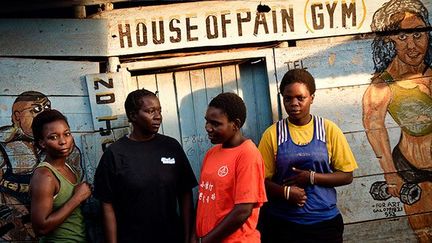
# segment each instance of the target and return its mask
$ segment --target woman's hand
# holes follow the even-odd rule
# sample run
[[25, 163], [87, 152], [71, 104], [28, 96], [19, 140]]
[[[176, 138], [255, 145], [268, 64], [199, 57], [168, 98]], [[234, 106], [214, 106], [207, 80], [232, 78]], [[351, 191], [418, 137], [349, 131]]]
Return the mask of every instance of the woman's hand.
[[288, 178], [284, 181], [284, 185], [295, 185], [299, 187], [304, 188], [309, 185], [310, 185], [310, 174], [311, 172], [307, 170], [303, 170], [292, 167], [293, 170], [295, 174], [296, 173], [295, 175]]
[[74, 193], [73, 197], [74, 197], [81, 202], [85, 200], [89, 197], [90, 197], [91, 193], [90, 184], [86, 182], [82, 182], [77, 185], [76, 185], [74, 189]]
[[288, 201], [296, 204], [301, 207], [306, 203], [307, 198], [306, 193], [303, 189], [296, 186], [291, 186], [290, 188], [289, 195], [289, 199]]
[[388, 186], [387, 189], [387, 193], [393, 196], [394, 197], [400, 197], [400, 193], [399, 193], [401, 186], [403, 183], [402, 179], [399, 177], [397, 173], [388, 173], [384, 175], [386, 182]]

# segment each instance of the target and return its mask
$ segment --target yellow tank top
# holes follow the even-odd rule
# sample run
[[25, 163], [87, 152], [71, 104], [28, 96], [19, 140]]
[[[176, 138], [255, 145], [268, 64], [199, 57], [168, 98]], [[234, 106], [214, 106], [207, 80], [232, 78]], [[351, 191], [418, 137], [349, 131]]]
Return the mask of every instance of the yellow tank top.
[[423, 136], [432, 133], [432, 97], [421, 91], [418, 87], [410, 88], [404, 88], [398, 85], [388, 73], [385, 72], [379, 76], [388, 84], [392, 94], [392, 98], [388, 108], [390, 114], [403, 131], [413, 136]]

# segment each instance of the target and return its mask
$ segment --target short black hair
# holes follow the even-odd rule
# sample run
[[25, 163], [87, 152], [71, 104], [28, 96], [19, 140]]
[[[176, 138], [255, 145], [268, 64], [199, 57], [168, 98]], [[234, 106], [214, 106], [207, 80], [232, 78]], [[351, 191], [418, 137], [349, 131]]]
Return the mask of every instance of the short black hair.
[[282, 93], [287, 85], [294, 83], [300, 83], [305, 84], [307, 88], [311, 95], [315, 93], [316, 90], [315, 81], [313, 77], [309, 72], [304, 69], [292, 69], [285, 73], [284, 77], [283, 77], [279, 87], [279, 91], [282, 95]]
[[209, 107], [214, 107], [223, 110], [227, 115], [229, 121], [234, 121], [235, 119], [239, 119], [240, 121], [240, 127], [242, 127], [245, 122], [246, 118], [246, 107], [244, 102], [237, 94], [228, 92], [226, 93], [222, 93], [213, 98], [209, 104]]
[[141, 98], [143, 97], [150, 96], [155, 97], [157, 98], [156, 94], [148, 90], [144, 89], [139, 89], [129, 93], [124, 103], [125, 111], [129, 121], [130, 122], [132, 121], [130, 117], [131, 113], [136, 113], [141, 107], [142, 103]]
[[25, 101], [37, 101], [41, 100], [45, 98], [47, 98], [47, 96], [40, 92], [36, 91], [26, 91], [18, 95], [14, 102], [14, 104], [18, 102]]
[[43, 111], [34, 118], [32, 124], [32, 129], [34, 140], [35, 145], [39, 147], [39, 141], [43, 139], [43, 129], [44, 125], [55, 121], [62, 120], [69, 126], [67, 119], [62, 113], [57, 110], [53, 109], [49, 109], [51, 110], [45, 110]]

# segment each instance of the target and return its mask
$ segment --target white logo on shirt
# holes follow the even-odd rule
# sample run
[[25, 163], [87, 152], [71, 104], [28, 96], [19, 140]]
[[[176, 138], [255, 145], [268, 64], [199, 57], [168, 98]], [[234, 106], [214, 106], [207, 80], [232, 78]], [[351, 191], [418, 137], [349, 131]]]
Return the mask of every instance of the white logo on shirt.
[[227, 175], [228, 173], [228, 168], [225, 164], [224, 166], [221, 166], [218, 171], [218, 176], [223, 177]]
[[216, 192], [213, 192], [214, 186], [211, 182], [207, 181], [206, 182], [202, 181], [200, 185], [201, 189], [200, 187], [199, 193], [198, 200], [203, 202], [204, 203], [209, 203], [216, 200]]
[[175, 164], [175, 158], [171, 158], [161, 157], [161, 162], [164, 164]]

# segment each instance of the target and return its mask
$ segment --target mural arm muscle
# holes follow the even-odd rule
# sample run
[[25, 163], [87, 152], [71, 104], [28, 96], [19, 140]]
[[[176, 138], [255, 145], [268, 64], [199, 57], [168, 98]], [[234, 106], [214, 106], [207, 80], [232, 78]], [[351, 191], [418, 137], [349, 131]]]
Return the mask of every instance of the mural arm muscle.
[[[367, 89], [363, 97], [363, 124], [365, 128], [366, 135], [373, 150], [380, 163], [380, 165], [384, 172], [386, 180], [388, 184], [396, 185], [399, 180], [400, 180], [396, 174], [396, 169], [393, 162], [388, 132], [385, 126], [385, 120], [387, 109], [391, 99], [391, 91], [387, 84], [382, 80], [377, 78], [372, 81], [372, 84]], [[394, 190], [393, 196], [397, 196], [398, 192]]]

